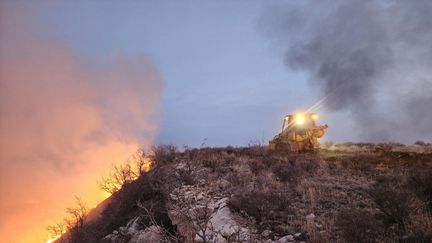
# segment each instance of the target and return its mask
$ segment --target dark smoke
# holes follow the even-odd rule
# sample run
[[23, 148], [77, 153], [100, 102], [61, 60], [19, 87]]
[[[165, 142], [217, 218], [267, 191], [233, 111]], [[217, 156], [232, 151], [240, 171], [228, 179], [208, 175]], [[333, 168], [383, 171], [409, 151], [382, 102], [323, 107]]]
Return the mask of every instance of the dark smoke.
[[425, 0], [405, 1], [328, 1], [285, 2], [269, 6], [263, 18], [264, 27], [267, 34], [284, 47], [285, 53], [285, 62], [290, 69], [307, 71], [311, 77], [311, 84], [318, 86], [323, 97], [328, 96], [324, 106], [331, 111], [347, 110], [352, 113], [363, 139], [371, 141], [393, 140], [403, 142], [412, 142], [417, 139], [431, 140], [432, 136], [432, 73], [431, 69], [432, 59], [432, 1]]

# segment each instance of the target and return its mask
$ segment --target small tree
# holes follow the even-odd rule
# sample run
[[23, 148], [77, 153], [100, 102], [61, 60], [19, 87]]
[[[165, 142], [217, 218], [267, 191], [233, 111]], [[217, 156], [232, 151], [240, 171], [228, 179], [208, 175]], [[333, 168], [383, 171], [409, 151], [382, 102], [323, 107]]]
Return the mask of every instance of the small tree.
[[175, 160], [177, 149], [174, 145], [159, 145], [157, 146], [153, 146], [152, 149], [152, 154], [149, 156], [152, 162], [157, 166], [161, 166], [165, 165], [170, 164]]
[[151, 169], [153, 164], [151, 160], [147, 154], [143, 149], [139, 149], [135, 154], [133, 157], [133, 158], [135, 173], [137, 176], [141, 176], [142, 174], [147, 172]]
[[77, 242], [83, 242], [86, 240], [86, 236], [85, 225], [86, 221], [87, 209], [85, 205], [80, 198], [76, 197], [76, 200], [77, 206], [72, 208], [67, 208], [66, 211], [69, 215], [69, 216], [70, 217], [65, 219], [66, 226], [71, 238], [70, 241], [72, 243]]
[[92, 235], [86, 228], [86, 224], [87, 220], [86, 216], [88, 211], [87, 208], [83, 202], [79, 197], [75, 197], [77, 206], [71, 208], [67, 208], [66, 210], [68, 217], [64, 218], [63, 223], [58, 223], [54, 225], [48, 227], [48, 229], [54, 237], [58, 237], [55, 242], [66, 243], [72, 243], [89, 242], [88, 237]]
[[100, 189], [109, 193], [112, 194], [116, 192], [125, 185], [130, 183], [134, 180], [139, 176], [139, 173], [134, 171], [132, 168], [131, 164], [128, 162], [121, 165], [113, 165], [113, 166], [110, 173], [108, 177], [102, 177], [100, 181], [98, 182]]

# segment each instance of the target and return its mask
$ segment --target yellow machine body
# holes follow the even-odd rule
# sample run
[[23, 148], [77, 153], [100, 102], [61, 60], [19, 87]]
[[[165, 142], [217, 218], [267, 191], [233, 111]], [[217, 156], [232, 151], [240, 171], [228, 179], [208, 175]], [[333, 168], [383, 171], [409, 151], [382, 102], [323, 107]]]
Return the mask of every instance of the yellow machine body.
[[284, 121], [281, 132], [272, 139], [269, 143], [270, 149], [277, 150], [293, 152], [312, 152], [316, 151], [319, 147], [318, 139], [324, 136], [327, 125], [318, 126], [314, 123], [318, 119], [318, 115], [314, 113], [297, 113], [297, 114], [285, 116]]

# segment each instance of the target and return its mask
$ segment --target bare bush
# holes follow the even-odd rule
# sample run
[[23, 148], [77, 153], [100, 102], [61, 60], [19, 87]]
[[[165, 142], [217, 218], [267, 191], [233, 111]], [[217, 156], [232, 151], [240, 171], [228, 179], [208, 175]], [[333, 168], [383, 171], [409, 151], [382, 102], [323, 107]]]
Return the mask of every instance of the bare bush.
[[396, 178], [392, 177], [380, 177], [368, 192], [374, 201], [377, 206], [384, 215], [385, 220], [388, 225], [397, 224], [398, 228], [398, 232], [400, 236], [405, 235], [406, 229], [406, 225], [409, 220], [410, 208], [412, 197], [406, 190], [399, 186], [400, 182]]
[[92, 236], [92, 232], [86, 228], [87, 220], [87, 215], [88, 211], [87, 208], [80, 198], [76, 197], [76, 207], [67, 208], [66, 212], [68, 216], [64, 218], [63, 223], [58, 223], [54, 225], [47, 227], [53, 236], [59, 237], [56, 242], [74, 243], [87, 242], [91, 242]]
[[432, 171], [421, 172], [417, 171], [416, 171], [409, 176], [408, 181], [408, 185], [414, 192], [425, 204], [430, 214], [432, 214]]
[[293, 183], [293, 184], [297, 183], [299, 178], [307, 174], [311, 174], [315, 172], [318, 168], [318, 164], [316, 160], [307, 159], [303, 160], [291, 159], [287, 161], [280, 161], [276, 162], [273, 166], [273, 172], [281, 181], [286, 182]]
[[160, 202], [149, 201], [144, 202], [139, 201], [137, 204], [139, 208], [141, 217], [141, 222], [145, 227], [156, 226], [160, 227], [156, 227], [157, 232], [161, 237], [161, 242], [180, 242], [180, 239], [174, 230], [165, 208], [163, 204], [163, 208]]
[[427, 145], [426, 144], [424, 141], [420, 140], [419, 140], [415, 142], [414, 145], [423, 146]]
[[212, 172], [215, 172], [223, 163], [223, 162], [220, 157], [220, 156], [216, 154], [213, 154], [206, 158], [202, 158], [202, 162], [204, 167], [209, 168], [210, 168]]
[[373, 170], [375, 166], [375, 163], [377, 163], [377, 157], [374, 155], [368, 154], [356, 153], [352, 156], [346, 157], [343, 158], [341, 162], [342, 166], [346, 169], [357, 171], [365, 173], [373, 173]]
[[383, 232], [381, 223], [377, 220], [368, 212], [364, 210], [359, 210], [354, 209], [350, 210], [344, 210], [339, 213], [336, 221], [336, 225], [342, 230], [342, 235], [346, 242], [370, 243], [375, 242], [379, 242], [380, 237]]
[[266, 169], [266, 165], [261, 161], [263, 160], [254, 159], [252, 158], [248, 160], [248, 163], [252, 173], [255, 175], [256, 175], [260, 172]]
[[175, 174], [176, 177], [179, 182], [186, 185], [191, 185], [195, 184], [194, 172], [196, 168], [192, 165], [191, 161], [186, 161], [184, 167], [178, 169]]
[[211, 222], [211, 217], [213, 213], [213, 210], [210, 206], [211, 202], [209, 198], [204, 198], [200, 204], [196, 204], [195, 200], [183, 197], [178, 194], [174, 197], [176, 197], [176, 201], [174, 211], [177, 217], [179, 217], [183, 223], [183, 227], [188, 227], [189, 237], [191, 239], [186, 239], [186, 242], [194, 242], [196, 237], [200, 238], [200, 242], [209, 243], [214, 241], [215, 236]]
[[61, 222], [62, 223], [57, 223], [53, 225], [47, 227], [48, 232], [49, 231], [52, 238], [53, 240], [54, 238], [57, 243], [66, 243], [66, 236], [61, 236], [65, 234], [67, 229], [65, 223]]
[[137, 176], [139, 176], [147, 172], [151, 169], [153, 165], [151, 159], [150, 161], [149, 157], [143, 149], [140, 149], [134, 154], [133, 159], [135, 168], [136, 172], [135, 172]]
[[[244, 212], [248, 215], [254, 217], [258, 222], [260, 226], [267, 227], [268, 226], [274, 230], [278, 231], [277, 224], [282, 223], [286, 223], [286, 215], [293, 213], [291, 206], [292, 198], [290, 193], [286, 191], [266, 190], [251, 190], [253, 191], [240, 192], [236, 193], [228, 202], [230, 208], [238, 212]], [[279, 232], [283, 234], [288, 232]], [[264, 231], [264, 228], [260, 229]]]
[[153, 146], [152, 149], [152, 154], [149, 156], [154, 164], [157, 166], [161, 166], [173, 163], [176, 157], [177, 150], [176, 146], [172, 145], [159, 145], [157, 146]]
[[121, 187], [125, 185], [130, 183], [138, 177], [140, 172], [142, 171], [136, 172], [132, 169], [132, 168], [131, 164], [127, 162], [121, 165], [113, 165], [110, 173], [108, 177], [102, 177], [100, 181], [98, 182], [100, 189], [111, 194], [115, 193], [116, 192], [121, 189]]

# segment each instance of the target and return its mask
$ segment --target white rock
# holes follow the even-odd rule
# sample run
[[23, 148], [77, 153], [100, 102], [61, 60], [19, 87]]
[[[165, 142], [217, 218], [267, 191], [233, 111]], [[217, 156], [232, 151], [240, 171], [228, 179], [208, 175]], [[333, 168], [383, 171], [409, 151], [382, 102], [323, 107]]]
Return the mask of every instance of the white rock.
[[142, 228], [139, 224], [139, 220], [142, 219], [138, 216], [139, 217], [136, 217], [129, 221], [127, 225], [126, 226], [127, 230], [128, 228], [129, 233], [133, 235], [134, 234], [141, 230]]
[[293, 241], [294, 241], [294, 237], [291, 235], [287, 235], [283, 237], [278, 240], [278, 243], [287, 243]]
[[307, 214], [306, 219], [314, 219], [315, 217], [316, 216], [312, 213], [308, 215]]
[[117, 231], [119, 231], [121, 235], [125, 235], [128, 234], [129, 231], [128, 228], [124, 227], [119, 227], [119, 230]]
[[196, 196], [196, 200], [199, 201], [203, 199], [204, 198], [204, 194], [205, 193], [201, 192]]
[[295, 233], [294, 236], [295, 237], [297, 238], [301, 236], [303, 234], [301, 233]]
[[[238, 233], [241, 239], [246, 241], [250, 239], [250, 234], [249, 230], [240, 226], [237, 222], [233, 220], [231, 211], [226, 205], [228, 198], [223, 198], [208, 207], [211, 208], [215, 211], [210, 218], [208, 225], [207, 232], [208, 235], [211, 235], [213, 241], [218, 242], [227, 242], [223, 236], [230, 236]], [[195, 241], [202, 242], [202, 240], [197, 234], [195, 237]]]
[[154, 225], [140, 231], [133, 235], [133, 236], [129, 242], [130, 243], [152, 243], [161, 242], [162, 238], [160, 231], [161, 230], [159, 226], [154, 226]]
[[268, 237], [271, 233], [271, 231], [269, 230], [265, 230], [260, 234], [264, 237]]

